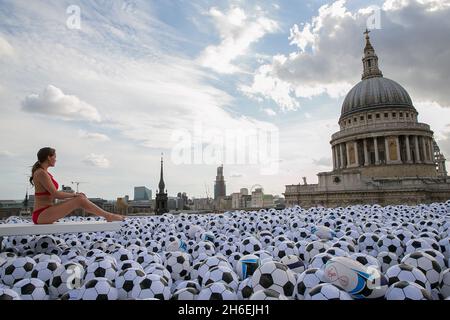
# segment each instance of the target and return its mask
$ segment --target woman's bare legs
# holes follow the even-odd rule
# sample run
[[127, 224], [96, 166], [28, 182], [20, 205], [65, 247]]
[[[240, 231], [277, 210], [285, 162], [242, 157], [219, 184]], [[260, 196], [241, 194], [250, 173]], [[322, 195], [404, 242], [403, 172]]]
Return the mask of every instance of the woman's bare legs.
[[107, 221], [111, 222], [112, 221], [121, 221], [125, 218], [122, 215], [114, 214], [106, 211], [102, 209], [90, 201], [84, 196], [80, 196], [83, 200], [81, 206], [89, 213], [104, 217]]
[[103, 210], [91, 202], [84, 196], [79, 196], [72, 199], [67, 200], [63, 202], [50, 207], [41, 213], [38, 218], [38, 224], [50, 224], [66, 216], [75, 210], [79, 208], [84, 208], [87, 212], [103, 217], [108, 221], [120, 221], [124, 219], [124, 217], [120, 215], [113, 214]]

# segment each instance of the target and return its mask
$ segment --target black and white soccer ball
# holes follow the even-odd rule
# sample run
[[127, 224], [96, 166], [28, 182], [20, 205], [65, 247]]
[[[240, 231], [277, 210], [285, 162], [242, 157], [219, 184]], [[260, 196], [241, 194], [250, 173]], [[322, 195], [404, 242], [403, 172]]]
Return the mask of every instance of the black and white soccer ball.
[[244, 255], [253, 254], [253, 253], [262, 249], [262, 246], [260, 242], [257, 238], [253, 237], [248, 237], [244, 239], [243, 239], [239, 245], [239, 252]]
[[296, 280], [294, 273], [285, 265], [279, 262], [270, 261], [263, 264], [256, 269], [252, 277], [252, 285], [255, 292], [259, 290], [266, 289], [272, 289], [289, 298], [294, 295], [294, 291]]
[[83, 284], [85, 273], [84, 267], [80, 264], [72, 261], [68, 261], [58, 266], [56, 270], [54, 271], [50, 281], [49, 290], [51, 298], [56, 298], [60, 297], [70, 291], [74, 289], [79, 289]]
[[215, 283], [212, 283], [202, 288], [197, 297], [197, 300], [236, 300], [238, 299], [237, 295], [234, 290], [223, 282], [219, 282]]
[[56, 237], [55, 237], [51, 235], [44, 235], [46, 236], [41, 236], [35, 240], [34, 244], [34, 248], [33, 248], [36, 253], [48, 253], [52, 251], [52, 249], [54, 249], [58, 247], [58, 243]]
[[251, 282], [251, 277], [248, 277], [240, 282], [238, 288], [237, 293], [239, 301], [240, 300], [248, 300], [254, 292], [253, 289]]
[[323, 270], [315, 268], [309, 268], [299, 275], [298, 275], [294, 291], [294, 297], [298, 300], [304, 300], [305, 297], [311, 289], [319, 284], [324, 283]]
[[106, 278], [113, 282], [117, 275], [118, 270], [115, 264], [111, 260], [102, 258], [98, 258], [93, 261], [87, 266], [84, 280], [87, 282], [88, 281], [95, 278]]
[[234, 270], [237, 270], [237, 266], [238, 262], [243, 256], [243, 254], [239, 252], [235, 252], [228, 256], [226, 258]]
[[353, 300], [351, 296], [346, 292], [340, 289], [332, 284], [327, 283], [323, 283], [315, 286], [309, 290], [304, 299], [307, 300]]
[[227, 285], [235, 291], [238, 289], [239, 279], [235, 272], [232, 269], [225, 266], [217, 266], [207, 271], [203, 278], [202, 283], [203, 288], [208, 285], [213, 283], [222, 282]]
[[428, 254], [434, 258], [438, 263], [441, 267], [442, 270], [444, 270], [448, 268], [448, 259], [446, 259], [444, 255], [441, 252], [434, 249], [422, 249], [418, 251], [420, 251]]
[[201, 290], [199, 290], [195, 288], [189, 287], [187, 288], [183, 288], [176, 291], [172, 296], [171, 300], [197, 300], [197, 297], [200, 291]]
[[324, 252], [325, 253], [327, 253], [333, 256], [334, 257], [348, 257], [349, 255], [350, 254], [346, 251], [338, 247], [331, 247]]
[[21, 300], [21, 298], [19, 294], [15, 291], [12, 289], [4, 287], [0, 287], [0, 301], [7, 300]]
[[377, 259], [380, 265], [381, 271], [384, 273], [391, 267], [398, 264], [400, 262], [398, 257], [395, 253], [384, 251], [383, 251], [379, 253], [378, 252]]
[[[33, 260], [37, 263], [43, 262], [51, 260], [61, 263], [62, 260], [61, 260], [60, 256], [54, 254], [50, 254], [43, 253], [33, 256]], [[61, 255], [62, 257], [62, 252]]]
[[217, 255], [209, 257], [202, 262], [198, 268], [198, 270], [192, 274], [191, 278], [195, 280], [196, 279], [192, 276], [197, 275], [197, 279], [200, 285], [203, 286], [203, 280], [208, 271], [214, 268], [219, 266], [223, 266], [227, 268], [232, 269], [226, 258], [220, 255]]
[[98, 277], [89, 280], [80, 288], [76, 299], [83, 300], [118, 300], [118, 290], [114, 286], [113, 282], [107, 278], [102, 277]]
[[379, 261], [374, 257], [368, 254], [357, 252], [358, 253], [354, 253], [349, 257], [352, 258], [352, 259], [357, 261], [360, 263], [364, 266], [368, 267], [371, 266], [377, 268], [381, 268]]
[[120, 248], [113, 252], [112, 255], [118, 263], [128, 260], [134, 260], [134, 257], [131, 251], [125, 248]]
[[299, 274], [305, 271], [306, 268], [305, 265], [298, 255], [285, 255], [285, 256], [281, 258], [280, 262], [285, 265], [292, 271], [296, 274]]
[[319, 269], [323, 267], [328, 261], [334, 257], [333, 255], [327, 252], [326, 252], [315, 255], [314, 257], [310, 262], [308, 266], [308, 268], [315, 268]]
[[74, 248], [70, 248], [64, 251], [63, 251], [60, 257], [61, 259], [61, 263], [64, 263], [82, 255], [83, 254], [81, 250]]
[[163, 263], [162, 259], [159, 255], [159, 254], [152, 252], [142, 252], [137, 255], [136, 260], [144, 269], [146, 268], [153, 263], [157, 263], [161, 264]]
[[190, 274], [191, 267], [190, 262], [190, 255], [184, 252], [177, 251], [168, 253], [164, 262], [164, 265], [170, 273], [173, 280], [185, 280], [189, 278]]
[[145, 243], [146, 249], [147, 247], [148, 252], [159, 253], [162, 251], [162, 246], [160, 242], [156, 240], [150, 240]]
[[207, 256], [213, 256], [215, 253], [215, 248], [214, 244], [208, 241], [200, 241], [195, 245], [193, 249], [192, 256], [193, 260], [195, 260], [202, 254], [206, 255]]
[[124, 270], [132, 268], [141, 269], [139, 270], [144, 271], [144, 268], [137, 262], [133, 260], [126, 260], [119, 263], [118, 264], [118, 272], [124, 271]]
[[415, 283], [406, 281], [399, 281], [390, 286], [387, 291], [385, 296], [386, 300], [433, 300], [429, 292], [421, 286]]
[[28, 279], [23, 279], [15, 283], [13, 287], [14, 291], [19, 294], [22, 300], [50, 300], [48, 287], [43, 281], [36, 278], [26, 278]]
[[353, 244], [343, 240], [338, 240], [332, 244], [332, 248], [338, 248], [343, 250], [349, 254], [352, 254], [356, 252], [356, 250]]
[[132, 291], [146, 275], [141, 268], [129, 268], [124, 270], [119, 273], [115, 280], [115, 286], [118, 292], [118, 297], [120, 300], [124, 300], [132, 298]]
[[225, 256], [226, 257], [230, 256], [233, 252], [237, 252], [238, 248], [236, 244], [229, 242], [223, 242], [219, 247], [219, 252]]
[[431, 288], [430, 283], [422, 271], [415, 267], [407, 264], [401, 263], [402, 264], [395, 265], [391, 267], [386, 271], [385, 275], [387, 279], [389, 286], [390, 286], [397, 282], [402, 281], [406, 281], [415, 283], [421, 286], [425, 289], [431, 294]]
[[61, 265], [58, 261], [54, 260], [45, 260], [41, 262], [38, 262], [33, 268], [31, 275], [32, 278], [36, 278], [42, 280], [47, 286], [48, 287], [50, 286], [50, 282], [56, 269]]
[[308, 263], [310, 263], [312, 260], [317, 254], [325, 252], [326, 250], [330, 248], [330, 246], [327, 241], [323, 240], [315, 240], [317, 241], [310, 242], [305, 248], [305, 250], [303, 254], [304, 256], [304, 261]]
[[198, 290], [199, 292], [201, 288], [201, 287], [197, 280], [181, 280], [183, 281], [179, 281], [174, 287], [172, 291], [174, 291], [175, 292], [185, 288], [193, 288]]
[[151, 265], [144, 270], [146, 274], [155, 274], [160, 276], [164, 278], [164, 279], [168, 284], [170, 288], [173, 284], [173, 281], [170, 272], [163, 266], [165, 265], [157, 264], [156, 263]]
[[273, 255], [275, 259], [280, 260], [285, 256], [290, 255], [298, 255], [299, 253], [298, 249], [293, 241], [288, 240], [282, 242], [277, 245], [276, 245], [274, 250]]
[[426, 240], [422, 238], [417, 238], [409, 240], [406, 244], [405, 251], [405, 254], [409, 254], [420, 250], [421, 249], [433, 249], [433, 248], [430, 243]]
[[401, 257], [402, 256], [404, 252], [404, 248], [402, 243], [400, 239], [394, 235], [390, 234], [386, 234], [381, 236], [377, 243], [377, 252], [381, 252], [385, 251], [393, 253], [397, 255], [397, 257]]
[[249, 300], [263, 301], [266, 300], [289, 300], [287, 297], [274, 290], [270, 289], [262, 289], [255, 292], [250, 296]]
[[439, 290], [440, 295], [445, 299], [449, 297], [450, 297], [450, 269], [446, 269], [442, 274], [442, 278], [438, 288]]
[[141, 299], [156, 298], [160, 300], [169, 300], [171, 297], [171, 292], [169, 284], [164, 277], [157, 274], [147, 274], [146, 276], [139, 280], [137, 284], [134, 287], [131, 293], [131, 297], [134, 299]]
[[17, 282], [23, 279], [31, 278], [31, 273], [36, 263], [34, 260], [28, 257], [19, 257], [11, 260], [7, 260], [0, 269], [0, 280], [6, 285], [11, 287]]
[[401, 262], [418, 268], [421, 272], [422, 271], [428, 280], [431, 286], [431, 289], [436, 289], [439, 285], [442, 275], [442, 270], [438, 262], [431, 256], [424, 252], [418, 251], [407, 255], [403, 257]]

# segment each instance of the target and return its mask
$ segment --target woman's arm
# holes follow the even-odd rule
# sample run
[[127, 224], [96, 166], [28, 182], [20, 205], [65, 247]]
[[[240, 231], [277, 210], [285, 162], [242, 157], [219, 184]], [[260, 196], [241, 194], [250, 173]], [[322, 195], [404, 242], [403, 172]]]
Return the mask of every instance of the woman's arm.
[[73, 198], [79, 195], [75, 193], [61, 192], [63, 191], [56, 191], [55, 195], [52, 196], [56, 199], [60, 199]]
[[56, 189], [48, 174], [43, 170], [39, 170], [39, 171], [35, 173], [35, 177], [43, 186], [50, 194], [52, 198], [56, 199], [60, 199], [73, 198], [79, 195], [80, 194], [74, 193], [70, 193], [59, 191]]

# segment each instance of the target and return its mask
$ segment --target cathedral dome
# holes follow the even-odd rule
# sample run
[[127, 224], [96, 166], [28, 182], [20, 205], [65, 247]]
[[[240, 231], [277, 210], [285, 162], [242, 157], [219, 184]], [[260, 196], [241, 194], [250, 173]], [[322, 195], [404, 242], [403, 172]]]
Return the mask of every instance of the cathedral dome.
[[401, 85], [394, 81], [380, 76], [362, 80], [351, 89], [344, 100], [341, 112], [341, 118], [356, 112], [367, 111], [379, 108], [393, 107], [398, 108], [406, 108], [415, 111], [410, 97], [408, 93]]
[[356, 112], [370, 111], [374, 109], [395, 108], [404, 108], [416, 112], [411, 99], [408, 93], [401, 85], [394, 81], [383, 77], [382, 73], [378, 66], [378, 58], [370, 41], [368, 29], [366, 32], [366, 45], [364, 49], [364, 57], [362, 58], [363, 68], [362, 80], [351, 89], [344, 100], [341, 111], [341, 119]]

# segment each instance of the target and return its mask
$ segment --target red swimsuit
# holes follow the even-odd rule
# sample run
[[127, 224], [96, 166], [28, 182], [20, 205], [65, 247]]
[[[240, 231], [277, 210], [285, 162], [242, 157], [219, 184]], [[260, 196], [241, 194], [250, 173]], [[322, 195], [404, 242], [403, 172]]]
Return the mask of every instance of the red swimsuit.
[[[32, 221], [36, 224], [38, 224], [38, 218], [41, 213], [48, 208], [52, 206], [50, 205], [51, 206], [46, 206], [38, 209], [33, 212], [32, 215]], [[36, 196], [52, 195], [47, 191], [44, 192], [36, 192], [35, 195]], [[58, 189], [59, 185], [58, 184], [54, 179], [52, 175], [48, 172], [47, 172], [50, 176], [53, 183], [56, 189]]]

